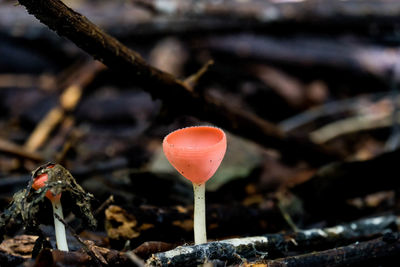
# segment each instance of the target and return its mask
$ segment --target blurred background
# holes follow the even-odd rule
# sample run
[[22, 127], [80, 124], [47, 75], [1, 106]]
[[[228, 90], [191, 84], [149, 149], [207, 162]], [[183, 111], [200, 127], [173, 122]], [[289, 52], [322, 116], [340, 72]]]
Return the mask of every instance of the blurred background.
[[[245, 124], [226, 121], [220, 126], [212, 118], [200, 119], [182, 109], [179, 115], [168, 112], [169, 106], [161, 99], [154, 98], [129, 76], [121, 76], [42, 24], [15, 1], [1, 0], [0, 5], [0, 204], [4, 210], [14, 193], [28, 185], [31, 170], [46, 162], [58, 162], [68, 169], [82, 186], [95, 195], [94, 210], [113, 195], [115, 207], [125, 211], [127, 216], [115, 217], [109, 208], [98, 213], [99, 226], [92, 234], [99, 245], [120, 249], [127, 246], [132, 250], [149, 239], [176, 244], [192, 241], [191, 208], [193, 198], [191, 185], [172, 168], [163, 154], [161, 144], [165, 135], [178, 128], [195, 125], [211, 125], [222, 127], [228, 134], [228, 151], [217, 173], [207, 184], [208, 224], [210, 239], [259, 234], [289, 229], [294, 225], [305, 227], [314, 225], [323, 226], [385, 212], [397, 213], [399, 203], [396, 161], [400, 134], [398, 123], [398, 85], [400, 70], [400, 0], [357, 0], [339, 1], [317, 0], [113, 0], [64, 0], [65, 4], [138, 53], [150, 64], [183, 80], [214, 60], [195, 84], [196, 91], [222, 102], [221, 114], [225, 107], [251, 114], [263, 122], [268, 122], [280, 131], [279, 139], [294, 145], [265, 145], [263, 135], [250, 139], [252, 128]], [[331, 176], [342, 180], [334, 185], [321, 183], [320, 187], [311, 187], [306, 184], [320, 174], [319, 168], [335, 161], [349, 162]], [[136, 220], [133, 233], [118, 227]], [[355, 169], [352, 162], [363, 163], [370, 167]], [[312, 150], [303, 151], [299, 144], [306, 144]], [[356, 181], [347, 183], [345, 179], [356, 176]], [[339, 196], [324, 194], [334, 189]]]

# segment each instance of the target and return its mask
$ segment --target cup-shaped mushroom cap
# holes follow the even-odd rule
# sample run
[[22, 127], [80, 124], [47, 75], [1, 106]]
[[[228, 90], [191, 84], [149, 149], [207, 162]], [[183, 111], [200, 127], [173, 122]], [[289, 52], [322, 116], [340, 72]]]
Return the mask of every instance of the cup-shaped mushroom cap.
[[175, 169], [186, 178], [196, 184], [202, 184], [212, 177], [218, 168], [225, 154], [227, 145], [226, 136], [224, 132], [219, 128], [207, 126], [198, 126], [194, 127], [189, 127], [177, 130], [171, 133], [164, 138], [163, 145], [163, 150], [168, 160]]

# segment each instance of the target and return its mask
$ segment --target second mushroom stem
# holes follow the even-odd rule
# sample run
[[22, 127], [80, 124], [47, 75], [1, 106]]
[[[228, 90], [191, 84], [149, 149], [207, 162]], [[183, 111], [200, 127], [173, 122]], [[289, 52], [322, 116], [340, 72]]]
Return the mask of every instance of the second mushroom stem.
[[[59, 221], [55, 215], [53, 215], [54, 219], [54, 223], [56, 240], [58, 250], [67, 251], [69, 251], [66, 238], [66, 233], [64, 224], [60, 221]], [[62, 220], [63, 218], [64, 220], [62, 207], [60, 199], [56, 199], [50, 202], [52, 202], [53, 209], [53, 213], [58, 215]]]
[[201, 184], [197, 184], [193, 183], [194, 197], [194, 240], [196, 245], [198, 244], [207, 243], [206, 226], [206, 218], [205, 213], [206, 215], [205, 204], [205, 183]]

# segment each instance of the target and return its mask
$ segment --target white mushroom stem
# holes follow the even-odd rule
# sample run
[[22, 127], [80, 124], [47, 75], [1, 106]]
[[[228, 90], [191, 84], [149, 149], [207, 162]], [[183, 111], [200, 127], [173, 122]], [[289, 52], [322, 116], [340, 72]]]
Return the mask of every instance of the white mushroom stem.
[[65, 225], [60, 221], [56, 218], [55, 214], [57, 214], [62, 220], [63, 218], [64, 220], [62, 207], [60, 199], [55, 199], [52, 201], [54, 222], [56, 241], [58, 250], [65, 251], [69, 251], [67, 242], [66, 237]]
[[205, 205], [205, 183], [201, 184], [197, 184], [193, 183], [194, 197], [194, 240], [196, 245], [198, 244], [207, 243], [206, 226], [206, 217], [205, 212], [206, 214]]

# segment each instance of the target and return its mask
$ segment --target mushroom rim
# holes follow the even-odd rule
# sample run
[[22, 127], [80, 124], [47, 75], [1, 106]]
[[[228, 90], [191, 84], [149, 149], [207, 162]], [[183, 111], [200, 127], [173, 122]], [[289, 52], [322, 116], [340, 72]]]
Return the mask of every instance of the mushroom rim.
[[[227, 144], [226, 143], [226, 134], [221, 128], [213, 126], [188, 126], [190, 127], [186, 127], [175, 130], [164, 137], [163, 144], [164, 147], [172, 148], [172, 149], [188, 153], [193, 152], [193, 153], [204, 152], [212, 150], [219, 146]], [[199, 129], [203, 128], [204, 129], [211, 129], [216, 130], [216, 133], [218, 133], [219, 137], [218, 141], [211, 145], [199, 147], [191, 146], [187, 146], [177, 145], [171, 144], [168, 140], [170, 137], [180, 131], [184, 131], [190, 129], [195, 129], [195, 128]]]

